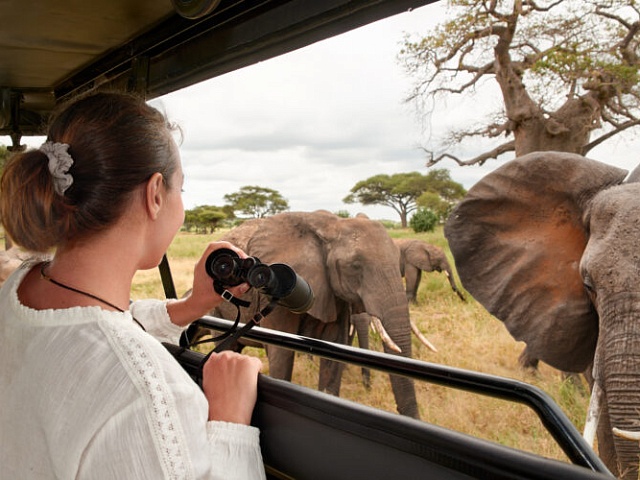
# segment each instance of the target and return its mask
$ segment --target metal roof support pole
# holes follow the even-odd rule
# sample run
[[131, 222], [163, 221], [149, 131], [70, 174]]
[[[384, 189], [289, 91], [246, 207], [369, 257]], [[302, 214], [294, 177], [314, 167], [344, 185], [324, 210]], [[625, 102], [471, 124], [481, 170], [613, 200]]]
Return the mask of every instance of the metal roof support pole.
[[[13, 144], [6, 149], [12, 152], [20, 152], [26, 150], [26, 145], [21, 145], [20, 142], [22, 137], [22, 133], [20, 127], [20, 104], [22, 100], [22, 96], [21, 92], [13, 90], [9, 90], [9, 105], [11, 129], [10, 136]], [[3, 90], [3, 98], [5, 93]]]

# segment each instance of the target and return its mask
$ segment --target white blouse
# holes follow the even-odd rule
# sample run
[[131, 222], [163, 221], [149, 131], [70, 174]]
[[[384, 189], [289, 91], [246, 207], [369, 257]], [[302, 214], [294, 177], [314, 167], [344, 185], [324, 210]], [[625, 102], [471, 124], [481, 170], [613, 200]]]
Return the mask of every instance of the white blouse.
[[[181, 329], [170, 322], [164, 301], [145, 300], [132, 303], [131, 313], [106, 311], [99, 307], [77, 307], [61, 310], [34, 310], [23, 305], [18, 301], [17, 288], [30, 267], [23, 265], [7, 280], [0, 292], [0, 479], [265, 479], [259, 443], [259, 431], [253, 427], [229, 423], [208, 421], [208, 403], [202, 392], [155, 337], [176, 343]], [[132, 315], [146, 327], [146, 333], [133, 320]]]

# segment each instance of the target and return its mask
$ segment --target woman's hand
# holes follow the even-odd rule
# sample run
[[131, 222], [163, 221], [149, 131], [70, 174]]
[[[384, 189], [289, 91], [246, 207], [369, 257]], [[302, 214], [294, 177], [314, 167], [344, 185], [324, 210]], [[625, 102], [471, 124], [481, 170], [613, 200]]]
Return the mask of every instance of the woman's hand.
[[216, 420], [249, 425], [257, 397], [257, 377], [262, 368], [262, 363], [258, 358], [227, 351], [212, 353], [203, 368], [203, 390], [209, 404], [209, 420]]
[[[167, 309], [172, 322], [173, 323], [180, 326], [186, 326], [195, 320], [207, 314], [224, 300], [219, 294], [215, 292], [213, 285], [213, 280], [206, 272], [205, 266], [206, 260], [211, 253], [216, 250], [222, 248], [230, 249], [237, 253], [242, 259], [248, 257], [244, 252], [227, 241], [211, 242], [198, 262], [195, 267], [193, 286], [189, 294], [182, 299], [167, 303]], [[240, 296], [246, 292], [249, 288], [247, 282], [227, 289], [231, 293], [235, 296]]]

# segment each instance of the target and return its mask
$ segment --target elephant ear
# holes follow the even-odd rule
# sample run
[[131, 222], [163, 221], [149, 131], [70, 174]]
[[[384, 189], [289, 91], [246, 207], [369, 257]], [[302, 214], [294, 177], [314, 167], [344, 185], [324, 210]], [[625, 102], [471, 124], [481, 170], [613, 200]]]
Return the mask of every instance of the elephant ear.
[[414, 240], [407, 243], [405, 251], [406, 261], [411, 264], [418, 267], [422, 270], [427, 271], [433, 271], [435, 264], [433, 255], [437, 254], [436, 247], [425, 243], [419, 240]]
[[582, 220], [593, 196], [602, 190], [622, 182], [627, 172], [574, 154], [554, 152], [537, 152], [513, 160], [485, 177], [470, 190], [464, 200], [454, 209], [445, 226], [445, 232], [463, 285], [489, 312], [501, 320], [514, 338], [526, 342], [529, 354], [563, 371], [583, 371], [593, 358], [598, 331], [597, 315], [584, 289], [579, 270], [580, 261], [588, 239], [588, 231]]
[[316, 233], [314, 227], [309, 224], [310, 216], [320, 216], [335, 223], [335, 215], [328, 212], [316, 212], [312, 213], [296, 212], [287, 212], [262, 219], [259, 227], [254, 231], [245, 251], [249, 254], [260, 258], [263, 263], [284, 263], [292, 267], [298, 275], [305, 279], [312, 289], [314, 296], [314, 303], [308, 313], [322, 321], [331, 322], [336, 320], [338, 313], [335, 297], [330, 287], [324, 252], [323, 242]]

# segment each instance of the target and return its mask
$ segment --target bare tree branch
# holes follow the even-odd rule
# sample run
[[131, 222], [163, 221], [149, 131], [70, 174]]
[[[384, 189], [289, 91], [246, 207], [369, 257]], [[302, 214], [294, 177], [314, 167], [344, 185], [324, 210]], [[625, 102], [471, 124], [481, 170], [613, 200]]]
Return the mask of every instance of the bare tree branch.
[[474, 158], [467, 160], [461, 160], [457, 157], [451, 154], [447, 153], [442, 154], [434, 158], [433, 153], [423, 148], [429, 159], [426, 164], [427, 168], [432, 167], [444, 159], [448, 158], [454, 161], [461, 166], [478, 165], [482, 165], [489, 159], [497, 159], [498, 156], [506, 152], [515, 151], [515, 141], [510, 141], [499, 146]]
[[602, 143], [623, 131], [636, 126], [640, 125], [640, 120], [636, 120], [634, 121], [630, 121], [617, 127], [617, 129], [613, 130], [602, 135], [589, 143], [583, 147], [582, 151], [582, 155], [585, 155], [591, 150]]

